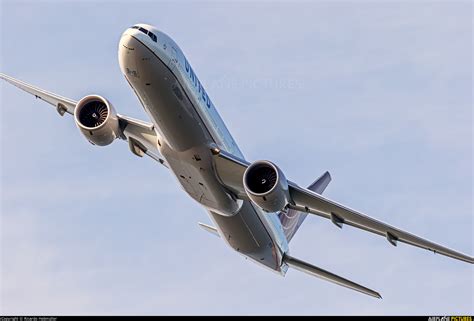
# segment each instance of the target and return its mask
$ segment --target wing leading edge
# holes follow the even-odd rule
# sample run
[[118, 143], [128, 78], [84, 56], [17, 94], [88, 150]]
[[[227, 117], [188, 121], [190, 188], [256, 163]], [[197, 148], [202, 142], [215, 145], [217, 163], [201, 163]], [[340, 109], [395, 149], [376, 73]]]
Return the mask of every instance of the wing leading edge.
[[[472, 264], [474, 263], [474, 258], [417, 236], [397, 228], [339, 204], [323, 196], [301, 187], [289, 180], [289, 190], [290, 196], [293, 202], [289, 207], [296, 210], [320, 216], [331, 220], [336, 226], [341, 227], [345, 224], [370, 232], [380, 235], [386, 238], [392, 245], [396, 245], [398, 241], [418, 247]], [[239, 197], [243, 199], [248, 199], [243, 186], [243, 175], [246, 169], [250, 164], [246, 161], [238, 158], [223, 151], [215, 151], [216, 166], [216, 170], [222, 182]]]
[[2, 73], [0, 73], [0, 78], [21, 89], [24, 91], [33, 95], [37, 98], [42, 100], [56, 107], [58, 112], [62, 115], [66, 112], [72, 115], [74, 111], [77, 101], [55, 94], [34, 86], [26, 83], [22, 81], [9, 76]]
[[300, 187], [293, 183], [290, 183], [290, 195], [295, 204], [289, 207], [297, 209], [329, 219], [340, 228], [345, 224], [386, 237], [390, 244], [396, 246], [398, 241], [418, 247], [456, 259], [473, 264], [474, 258], [417, 236], [370, 217], [359, 212], [339, 204], [327, 198], [306, 189]]
[[[125, 140], [129, 143], [129, 147], [133, 154], [140, 156], [147, 155], [151, 158], [157, 161], [166, 167], [168, 166], [156, 146], [158, 138], [153, 124], [121, 115], [117, 115], [123, 135], [121, 139]], [[66, 113], [73, 115], [78, 101], [55, 94], [4, 74], [0, 72], [0, 78], [30, 94], [56, 107], [57, 112], [62, 116]]]

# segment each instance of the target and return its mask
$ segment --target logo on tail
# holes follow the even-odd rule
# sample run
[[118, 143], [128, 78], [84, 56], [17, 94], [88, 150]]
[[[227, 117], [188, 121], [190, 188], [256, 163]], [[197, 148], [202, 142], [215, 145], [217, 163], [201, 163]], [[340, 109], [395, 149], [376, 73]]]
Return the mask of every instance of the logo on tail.
[[[306, 213], [291, 209], [286, 212], [280, 212], [278, 215], [288, 242], [292, 239], [306, 217], [308, 213]], [[330, 173], [327, 171], [307, 188], [318, 194], [322, 194], [330, 182], [331, 178]]]

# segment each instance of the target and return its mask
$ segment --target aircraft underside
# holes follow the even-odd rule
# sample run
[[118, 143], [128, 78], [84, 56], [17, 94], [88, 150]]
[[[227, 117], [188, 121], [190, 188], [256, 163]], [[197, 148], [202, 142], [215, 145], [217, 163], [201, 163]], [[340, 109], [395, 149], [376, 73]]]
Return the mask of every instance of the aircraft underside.
[[[122, 69], [126, 71], [125, 76], [133, 88], [162, 137], [159, 146], [159, 150], [183, 189], [195, 200], [207, 208], [209, 214], [221, 236], [233, 249], [258, 263], [277, 271], [281, 271], [283, 253], [276, 245], [256, 211], [261, 211], [255, 208], [250, 202], [237, 199], [227, 191], [219, 180], [213, 166], [212, 148], [217, 146], [186, 93], [184, 89], [169, 68], [145, 46], [133, 37], [121, 39], [122, 52], [120, 57]], [[259, 213], [262, 215], [276, 215]]]

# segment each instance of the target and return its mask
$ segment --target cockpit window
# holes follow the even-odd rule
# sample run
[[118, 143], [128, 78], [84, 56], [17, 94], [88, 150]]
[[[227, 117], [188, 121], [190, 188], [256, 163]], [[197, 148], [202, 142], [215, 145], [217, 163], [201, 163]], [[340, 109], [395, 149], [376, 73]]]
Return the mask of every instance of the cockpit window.
[[146, 34], [155, 42], [157, 42], [157, 37], [153, 32], [149, 31], [142, 27], [137, 26], [133, 26], [130, 28], [135, 29], [137, 29], [144, 33], [145, 34]]
[[149, 35], [151, 39], [155, 42], [157, 42], [157, 37], [154, 33], [153, 34], [150, 30], [148, 34]]

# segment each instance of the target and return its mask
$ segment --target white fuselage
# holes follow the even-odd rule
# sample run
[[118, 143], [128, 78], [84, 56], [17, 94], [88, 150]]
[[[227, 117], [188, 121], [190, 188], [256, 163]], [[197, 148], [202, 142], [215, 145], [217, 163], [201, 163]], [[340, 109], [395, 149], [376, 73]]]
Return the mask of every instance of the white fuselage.
[[286, 272], [286, 265], [281, 263], [283, 255], [288, 252], [288, 244], [276, 213], [265, 213], [250, 202], [239, 200], [222, 185], [214, 169], [212, 149], [217, 148], [244, 159], [243, 155], [223, 122], [216, 109], [181, 50], [172, 39], [152, 26], [140, 24], [126, 30], [121, 37], [119, 45], [119, 60], [121, 69], [153, 123], [159, 136], [158, 148], [184, 190], [194, 199], [206, 207], [222, 238], [235, 250], [254, 261], [282, 274]]

